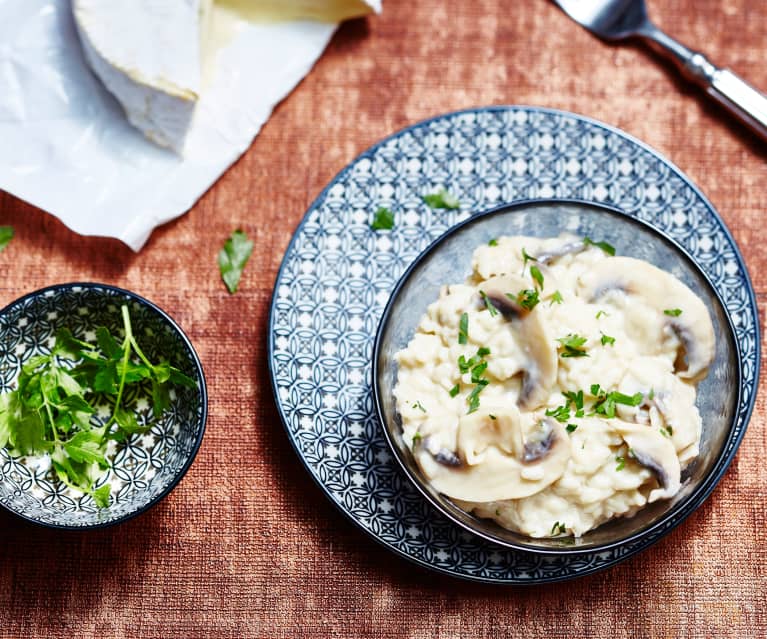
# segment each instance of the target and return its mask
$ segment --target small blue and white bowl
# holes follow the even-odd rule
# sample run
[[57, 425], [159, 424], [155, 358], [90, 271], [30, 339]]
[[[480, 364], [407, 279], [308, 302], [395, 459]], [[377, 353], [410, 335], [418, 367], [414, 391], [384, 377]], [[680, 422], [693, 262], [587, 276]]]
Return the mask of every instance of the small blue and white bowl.
[[[73, 283], [52, 286], [31, 293], [11, 303], [0, 312], [0, 393], [12, 390], [23, 364], [33, 356], [48, 352], [58, 330], [67, 327], [77, 339], [92, 340], [98, 327], [105, 326], [116, 336], [122, 333], [121, 305], [128, 304], [134, 335], [151, 362], [167, 361], [197, 382], [196, 388], [175, 388], [171, 393], [171, 405], [146, 433], [134, 435], [117, 446], [109, 468], [95, 485], [111, 484], [111, 495], [108, 507], [98, 508], [91, 497], [72, 490], [59, 481], [44, 457], [32, 463], [12, 458], [6, 449], [0, 447], [0, 505], [19, 517], [48, 527], [68, 529], [87, 529], [113, 525], [144, 512], [170, 493], [190, 467], [202, 442], [207, 416], [207, 391], [201, 363], [188, 338], [167, 314], [151, 302], [129, 291], [103, 284]], [[151, 406], [144, 408], [151, 417]]]

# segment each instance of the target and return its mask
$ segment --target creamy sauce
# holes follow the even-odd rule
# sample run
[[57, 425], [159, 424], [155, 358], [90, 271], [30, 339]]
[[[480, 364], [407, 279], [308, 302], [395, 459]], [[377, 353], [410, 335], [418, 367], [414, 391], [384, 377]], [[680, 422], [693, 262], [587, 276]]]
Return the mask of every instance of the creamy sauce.
[[697, 456], [702, 423], [695, 403], [695, 382], [705, 375], [714, 353], [714, 332], [704, 303], [678, 279], [643, 261], [613, 256], [570, 235], [557, 238], [505, 237], [475, 250], [469, 281], [443, 287], [439, 299], [430, 305], [408, 347], [397, 353], [398, 379], [395, 391], [405, 440], [430, 483], [466, 510], [532, 537], [581, 535], [613, 517], [630, 515], [649, 502], [672, 497], [679, 490], [681, 469]]

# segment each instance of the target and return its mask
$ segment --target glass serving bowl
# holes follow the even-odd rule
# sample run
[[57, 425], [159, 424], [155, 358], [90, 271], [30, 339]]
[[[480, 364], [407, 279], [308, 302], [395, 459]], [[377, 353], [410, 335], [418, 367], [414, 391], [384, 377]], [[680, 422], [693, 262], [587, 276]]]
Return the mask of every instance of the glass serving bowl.
[[[740, 396], [741, 362], [733, 325], [720, 297], [708, 278], [683, 248], [655, 228], [616, 209], [577, 201], [537, 200], [517, 203], [478, 214], [452, 228], [428, 247], [404, 273], [393, 292], [381, 320], [375, 342], [373, 387], [377, 411], [386, 437], [395, 457], [408, 477], [435, 508], [458, 525], [486, 539], [516, 550], [557, 554], [601, 551], [639, 540], [662, 529], [668, 532], [694, 510], [712, 490], [727, 468], [726, 452], [732, 439]], [[491, 520], [479, 518], [464, 511], [430, 485], [402, 437], [401, 422], [393, 392], [397, 378], [396, 353], [407, 345], [430, 304], [437, 300], [442, 285], [464, 282], [471, 273], [471, 258], [475, 248], [499, 236], [524, 235], [542, 237], [555, 237], [564, 232], [606, 240], [616, 248], [616, 254], [644, 260], [674, 275], [692, 289], [704, 301], [712, 320], [716, 337], [716, 353], [707, 376], [698, 384], [697, 405], [703, 422], [699, 456], [683, 470], [681, 489], [674, 498], [649, 504], [630, 517], [615, 518], [578, 538], [567, 537], [535, 539], [503, 528]]]

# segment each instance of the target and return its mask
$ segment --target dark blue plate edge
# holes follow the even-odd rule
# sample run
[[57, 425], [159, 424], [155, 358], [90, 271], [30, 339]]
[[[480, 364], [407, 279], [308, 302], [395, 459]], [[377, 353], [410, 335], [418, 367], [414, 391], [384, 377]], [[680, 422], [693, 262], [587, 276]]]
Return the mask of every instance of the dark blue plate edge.
[[187, 460], [176, 476], [163, 491], [142, 507], [119, 518], [101, 523], [79, 526], [69, 526], [61, 524], [42, 522], [19, 513], [0, 503], [1, 508], [16, 517], [39, 527], [76, 532], [108, 528], [132, 519], [146, 512], [169, 495], [184, 477], [194, 461], [202, 443], [206, 428], [208, 413], [208, 402], [207, 383], [201, 361], [189, 338], [176, 322], [159, 306], [135, 292], [112, 285], [93, 282], [72, 282], [51, 285], [28, 293], [12, 301], [0, 309], [0, 317], [15, 306], [49, 291], [69, 291], [77, 287], [88, 289], [101, 289], [111, 291], [147, 306], [162, 317], [178, 334], [190, 354], [200, 380], [200, 396], [202, 409], [200, 417], [200, 429]]
[[[761, 365], [761, 355], [759, 346], [761, 342], [755, 293], [745, 262], [733, 237], [720, 215], [700, 189], [673, 163], [660, 153], [642, 141], [619, 129], [587, 116], [557, 109], [520, 104], [516, 105], [498, 105], [470, 108], [444, 113], [418, 121], [402, 128], [376, 142], [347, 163], [327, 184], [318, 196], [312, 201], [295, 230], [287, 247], [275, 279], [274, 292], [277, 287], [300, 232], [308, 220], [308, 214], [323, 202], [332, 186], [349, 172], [358, 161], [370, 156], [387, 143], [411, 130], [460, 115], [515, 111], [538, 112], [566, 118], [573, 118], [610, 132], [635, 144], [666, 165], [696, 194], [712, 214], [714, 219], [729, 242], [745, 278], [751, 310], [755, 319], [755, 333], [754, 390], [744, 413], [744, 425], [735, 442], [727, 462], [729, 464], [737, 451], [753, 411]], [[329, 500], [348, 520], [383, 547], [413, 563], [429, 570], [467, 581], [489, 584], [523, 586], [566, 581], [607, 569], [643, 550], [654, 541], [642, 546], [610, 563], [573, 575], [540, 578], [517, 582], [504, 579], [459, 573], [430, 563], [410, 555], [380, 538], [359, 522], [332, 497], [306, 461], [291, 433], [287, 418], [280, 401], [274, 365], [274, 319], [276, 311], [276, 295], [273, 294], [269, 309], [267, 343], [267, 356], [274, 400], [287, 437], [298, 458], [316, 484]], [[679, 513], [682, 518], [688, 517], [691, 512]]]
[[[734, 345], [737, 361], [741, 362], [741, 352], [734, 324], [722, 297], [710, 278], [683, 246], [667, 234], [648, 222], [610, 205], [598, 204], [585, 200], [566, 198], [539, 198], [516, 201], [473, 214], [468, 218], [455, 224], [433, 241], [409, 264], [396, 283], [380, 319], [373, 346], [373, 381], [372, 385], [375, 410], [380, 423], [386, 422], [377, 380], [380, 345], [384, 327], [389, 318], [394, 300], [413, 272], [423, 260], [443, 243], [467, 227], [479, 222], [484, 218], [506, 211], [546, 205], [574, 205], [614, 213], [658, 236], [681, 254], [695, 272], [700, 274], [724, 313], [729, 331], [728, 336]], [[654, 544], [675, 528], [706, 500], [726, 471], [737, 449], [737, 445], [728, 452], [732, 437], [727, 438], [712, 468], [711, 474], [686, 500], [679, 511], [659, 519], [648, 527], [623, 539], [596, 547], [582, 548], [564, 546], [558, 549], [532, 548], [522, 544], [518, 546], [475, 531], [455, 519], [428, 494], [414, 477], [401, 457], [388, 429], [382, 425], [384, 435], [401, 469], [409, 480], [434, 509], [456, 525], [486, 541], [520, 553], [527, 553], [539, 556], [580, 557], [614, 550], [624, 544], [638, 544], [619, 559], [621, 561]], [[742, 397], [742, 366], [737, 366], [737, 385], [736, 410], [739, 415]], [[584, 575], [615, 565], [618, 561], [584, 571]], [[636, 539], [644, 536], [651, 536], [646, 545]], [[728, 426], [731, 433], [737, 426], [736, 419]], [[686, 513], [682, 518], [679, 513]]]

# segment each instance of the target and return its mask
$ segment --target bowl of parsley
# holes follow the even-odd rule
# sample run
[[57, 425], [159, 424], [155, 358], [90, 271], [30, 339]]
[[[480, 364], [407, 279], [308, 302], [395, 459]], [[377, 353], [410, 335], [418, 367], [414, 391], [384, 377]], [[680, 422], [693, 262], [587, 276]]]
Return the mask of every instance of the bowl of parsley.
[[207, 417], [207, 391], [201, 363], [190, 342], [176, 323], [161, 308], [132, 292], [104, 284], [74, 282], [41, 289], [16, 300], [0, 311], [0, 506], [28, 521], [54, 528], [87, 529], [112, 525], [144, 512], [168, 494], [187, 472], [200, 446]]

